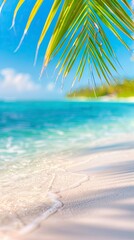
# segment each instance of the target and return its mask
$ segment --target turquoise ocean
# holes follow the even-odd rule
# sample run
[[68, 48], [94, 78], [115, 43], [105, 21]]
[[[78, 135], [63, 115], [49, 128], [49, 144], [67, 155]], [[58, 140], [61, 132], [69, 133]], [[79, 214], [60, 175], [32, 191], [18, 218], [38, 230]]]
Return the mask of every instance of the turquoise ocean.
[[129, 133], [134, 132], [134, 104], [132, 103], [85, 102], [61, 101], [45, 102], [36, 102], [0, 102], [0, 158], [1, 168], [4, 168], [4, 164], [8, 162], [15, 162], [19, 157], [32, 156], [43, 152], [44, 156], [46, 155], [46, 159], [51, 155], [58, 153], [69, 151], [70, 152], [79, 151], [87, 145], [88, 147], [97, 141], [107, 137], [121, 133]]

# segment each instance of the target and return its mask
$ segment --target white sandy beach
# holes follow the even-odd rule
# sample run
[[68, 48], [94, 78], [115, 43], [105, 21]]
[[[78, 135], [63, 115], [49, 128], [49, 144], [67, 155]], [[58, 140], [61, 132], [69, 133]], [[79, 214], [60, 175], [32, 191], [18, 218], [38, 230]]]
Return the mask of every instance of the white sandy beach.
[[[38, 218], [26, 226], [23, 226], [19, 231], [7, 232], [1, 231], [1, 235], [0, 239], [21, 240], [76, 240], [74, 239], [81, 240], [106, 240], [133, 240], [134, 238], [134, 136], [120, 135], [118, 138], [109, 140], [108, 142], [99, 143], [96, 148], [92, 147], [92, 152], [85, 151], [85, 155], [79, 156], [68, 164], [62, 164], [62, 168], [55, 172], [49, 191], [49, 199], [51, 203], [51, 207]], [[63, 165], [64, 165], [64, 174], [63, 171]]]

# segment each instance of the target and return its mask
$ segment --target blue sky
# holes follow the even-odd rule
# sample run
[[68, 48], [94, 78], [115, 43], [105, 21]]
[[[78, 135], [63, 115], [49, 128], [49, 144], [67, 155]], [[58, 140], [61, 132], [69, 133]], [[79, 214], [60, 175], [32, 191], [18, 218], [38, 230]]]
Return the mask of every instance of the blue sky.
[[[45, 71], [41, 80], [39, 80], [39, 76], [44, 56], [45, 49], [54, 25], [54, 22], [51, 28], [46, 37], [40, 49], [37, 63], [34, 68], [33, 64], [35, 53], [36, 45], [41, 32], [41, 28], [43, 24], [51, 5], [52, 1], [53, 0], [45, 1], [39, 11], [37, 16], [34, 21], [28, 33], [25, 38], [21, 47], [16, 54], [14, 51], [18, 44], [22, 35], [27, 19], [29, 13], [31, 8], [35, 2], [35, 0], [28, 0], [28, 7], [24, 4], [19, 13], [16, 21], [15, 30], [9, 30], [12, 22], [13, 12], [17, 0], [8, 0], [0, 16], [0, 98], [4, 98], [35, 99], [47, 99], [62, 98], [66, 92], [70, 90], [72, 80], [73, 80], [73, 70], [66, 80], [63, 92], [62, 93], [60, 89], [61, 83], [61, 77], [56, 87], [54, 89], [53, 84], [56, 78], [56, 74], [57, 73], [53, 74], [56, 59], [51, 62], [46, 71]], [[114, 36], [108, 32], [108, 35], [117, 55], [120, 62], [124, 70], [119, 69], [120, 77], [134, 77], [134, 62], [131, 61], [131, 52], [128, 52]], [[76, 85], [78, 87], [87, 85], [88, 75], [89, 74], [85, 73], [81, 81], [81, 83]], [[132, 47], [132, 40], [126, 39], [128, 44]], [[96, 81], [99, 82], [99, 81], [96, 77]], [[0, 0], [1, 4], [2, 0]]]

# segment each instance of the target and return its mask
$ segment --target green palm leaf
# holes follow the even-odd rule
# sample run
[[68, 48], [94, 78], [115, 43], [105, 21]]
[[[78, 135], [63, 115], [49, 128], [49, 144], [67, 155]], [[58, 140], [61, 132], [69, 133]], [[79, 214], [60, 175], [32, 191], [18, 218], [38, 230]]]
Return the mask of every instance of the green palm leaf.
[[[105, 32], [105, 27], [109, 29], [124, 46], [129, 49], [129, 47], [124, 40], [121, 33], [127, 36], [128, 38], [133, 39], [132, 34], [134, 30], [134, 24], [131, 15], [133, 13], [131, 7], [126, 0], [63, 0], [54, 0], [46, 20], [37, 44], [36, 56], [37, 58], [38, 51], [55, 16], [58, 11], [59, 15], [56, 24], [46, 50], [43, 66], [43, 70], [47, 66], [51, 59], [59, 53], [61, 49], [63, 49], [56, 67], [59, 68], [59, 74], [63, 73], [63, 77], [67, 77], [73, 67], [77, 65], [76, 73], [73, 84], [76, 79], [80, 80], [87, 65], [92, 67], [96, 72], [100, 78], [104, 78], [109, 84], [109, 80], [112, 76], [112, 70], [116, 71], [116, 56], [108, 38]], [[35, 4], [29, 16], [28, 21], [24, 30], [24, 33], [17, 49], [19, 48], [24, 38], [32, 23], [40, 7], [44, 7], [42, 4], [44, 0], [36, 0]], [[19, 0], [14, 13], [12, 26], [14, 26], [17, 14], [23, 3], [28, 6], [27, 1], [23, 0]], [[1, 9], [7, 1], [4, 0]], [[61, 7], [60, 11], [57, 10]]]

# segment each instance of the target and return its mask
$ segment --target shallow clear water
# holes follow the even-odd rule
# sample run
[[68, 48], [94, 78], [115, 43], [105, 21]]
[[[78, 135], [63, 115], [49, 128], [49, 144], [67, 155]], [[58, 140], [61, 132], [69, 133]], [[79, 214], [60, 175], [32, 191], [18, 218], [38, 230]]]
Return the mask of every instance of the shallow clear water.
[[[40, 207], [37, 211], [36, 203], [39, 207], [45, 202], [45, 193], [53, 173], [64, 160], [67, 161], [74, 155], [81, 154], [87, 147], [89, 150], [99, 142], [101, 142], [111, 137], [116, 137], [121, 134], [134, 133], [134, 103], [81, 102], [68, 102], [70, 101], [58, 102], [54, 102], [0, 102], [0, 175], [1, 187], [0, 194], [1, 204], [0, 215], [1, 219], [0, 224], [7, 224], [12, 215], [16, 218], [20, 214], [21, 210], [27, 215], [37, 214], [38, 211], [42, 211]], [[31, 210], [31, 205], [33, 210]]]
[[55, 153], [68, 150], [71, 151], [78, 147], [82, 148], [83, 145], [87, 143], [89, 147], [94, 141], [112, 134], [116, 134], [121, 132], [125, 133], [134, 131], [134, 104], [118, 103], [81, 102], [0, 102], [0, 163], [14, 161], [21, 156], [29, 155], [31, 156], [35, 154], [43, 152], [46, 157]]

